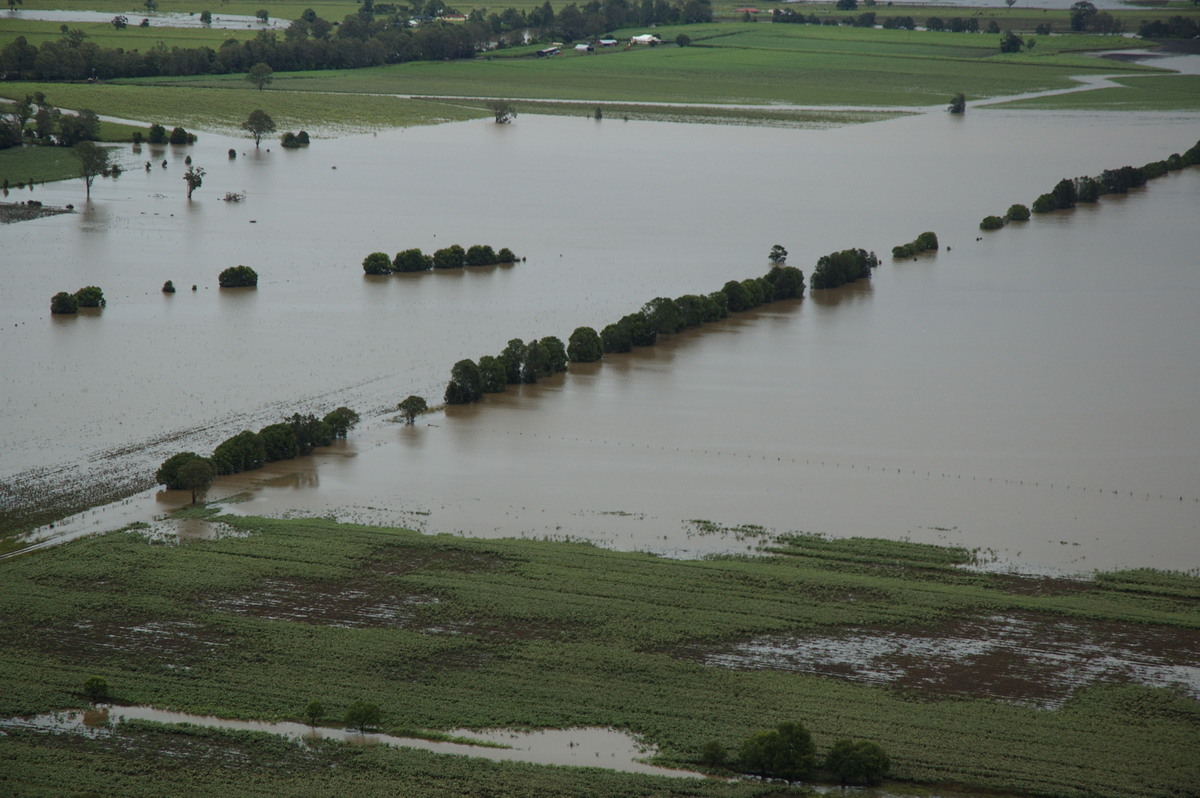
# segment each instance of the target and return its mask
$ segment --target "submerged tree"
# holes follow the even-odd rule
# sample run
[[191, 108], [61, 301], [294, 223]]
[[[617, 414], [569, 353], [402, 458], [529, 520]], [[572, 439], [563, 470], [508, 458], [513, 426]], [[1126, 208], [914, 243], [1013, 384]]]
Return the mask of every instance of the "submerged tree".
[[948, 107], [949, 112], [953, 114], [964, 114], [966, 107], [965, 95], [962, 93], [956, 93], [952, 98]]
[[508, 123], [517, 117], [517, 112], [509, 100], [496, 99], [488, 101], [487, 105], [494, 115], [496, 124], [503, 124]]
[[265, 135], [275, 132], [276, 128], [275, 124], [269, 115], [261, 109], [255, 109], [249, 115], [247, 120], [242, 123], [241, 127], [249, 132], [255, 141], [256, 149], [259, 148], [261, 140]]
[[415, 421], [415, 417], [425, 412], [428, 408], [426, 400], [422, 397], [414, 395], [410, 395], [398, 404], [398, 409], [406, 424], [413, 425]]
[[186, 196], [189, 201], [194, 190], [202, 186], [203, 178], [206, 173], [203, 168], [191, 166], [189, 164], [183, 178], [187, 185], [187, 192]]
[[204, 495], [210, 487], [215, 477], [214, 468], [208, 459], [197, 457], [183, 464], [178, 470], [177, 479], [181, 489], [190, 491], [193, 505], [197, 503], [199, 497]]
[[86, 191], [86, 198], [90, 201], [90, 189], [96, 177], [105, 173], [108, 168], [108, 150], [89, 141], [82, 141], [74, 146], [75, 155], [80, 159], [80, 174], [85, 183]]

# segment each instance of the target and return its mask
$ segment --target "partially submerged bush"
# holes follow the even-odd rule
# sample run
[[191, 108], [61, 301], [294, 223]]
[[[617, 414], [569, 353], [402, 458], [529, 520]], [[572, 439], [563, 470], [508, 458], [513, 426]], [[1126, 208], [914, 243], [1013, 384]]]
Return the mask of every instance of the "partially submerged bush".
[[234, 267], [230, 267], [222, 271], [219, 276], [219, 284], [221, 288], [238, 287], [252, 287], [257, 285], [258, 279], [257, 273], [251, 268], [243, 265]]
[[1004, 216], [1009, 221], [1027, 221], [1030, 217], [1030, 211], [1028, 207], [1022, 204], [1012, 204]]
[[979, 226], [981, 230], [987, 231], [1000, 229], [1004, 227], [1005, 223], [1004, 219], [998, 216], [990, 215], [983, 218]]

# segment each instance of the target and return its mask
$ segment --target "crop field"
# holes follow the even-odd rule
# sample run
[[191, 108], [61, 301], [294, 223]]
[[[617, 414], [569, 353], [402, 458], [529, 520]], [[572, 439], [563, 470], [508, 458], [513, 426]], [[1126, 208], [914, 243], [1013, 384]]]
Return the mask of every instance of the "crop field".
[[[662, 764], [696, 767], [702, 744], [717, 739], [731, 752], [752, 732], [797, 719], [809, 726], [820, 752], [843, 735], [876, 740], [889, 751], [898, 781], [1053, 796], [1157, 796], [1187, 793], [1200, 779], [1194, 746], [1200, 727], [1196, 686], [1146, 686], [1136, 670], [1066, 680], [1050, 710], [1035, 690], [995, 690], [1015, 673], [986, 652], [936, 664], [944, 678], [982, 687], [942, 692], [908, 682], [870, 683], [792, 658], [753, 663], [716, 659], [755, 641], [872, 634], [920, 635], [935, 627], [968, 639], [997, 618], [1013, 618], [1032, 630], [1070, 626], [1079, 648], [1119, 636], [1130, 648], [1152, 652], [1163, 669], [1194, 667], [1200, 619], [1200, 579], [1153, 572], [1124, 572], [1085, 582], [978, 573], [956, 567], [972, 559], [968, 551], [873, 540], [832, 541], [804, 536], [781, 539], [765, 556], [676, 561], [576, 544], [434, 536], [313, 519], [284, 521], [224, 516], [220, 520], [246, 536], [176, 545], [151, 542], [136, 529], [87, 539], [0, 564], [0, 614], [6, 632], [0, 640], [0, 718], [84, 706], [81, 685], [91, 674], [105, 677], [117, 701], [228, 717], [300, 720], [306, 702], [321, 700], [335, 719], [355, 700], [372, 700], [383, 708], [383, 728], [394, 733], [472, 728], [609, 726], [630, 731], [659, 748]], [[0, 738], [7, 759], [51, 791], [71, 774], [116, 767], [142, 773], [149, 794], [157, 783], [153, 766], [134, 763], [143, 747], [185, 747], [178, 764], [193, 779], [225, 789], [230, 779], [280, 745], [254, 737], [136, 727], [127, 746], [25, 730]], [[387, 771], [416, 786], [431, 777], [427, 754], [318, 748], [272, 753], [282, 778], [300, 778], [318, 763], [343, 762], [345, 778], [371, 784]], [[553, 769], [515, 769], [534, 780], [574, 779]], [[746, 786], [691, 786], [699, 794], [745, 794]], [[481, 764], [481, 771], [509, 779], [504, 767]], [[631, 786], [591, 794], [639, 794]], [[1030, 660], [1053, 671], [1055, 657]], [[614, 786], [636, 778], [612, 776]]]

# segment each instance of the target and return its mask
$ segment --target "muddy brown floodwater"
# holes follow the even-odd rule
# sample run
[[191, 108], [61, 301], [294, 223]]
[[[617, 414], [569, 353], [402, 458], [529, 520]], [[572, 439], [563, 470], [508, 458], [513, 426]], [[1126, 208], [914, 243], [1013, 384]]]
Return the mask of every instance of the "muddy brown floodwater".
[[[1174, 173], [1126, 196], [980, 235], [978, 220], [1049, 190], [1060, 179], [1163, 158], [1196, 143], [1200, 115], [1019, 112], [990, 108], [957, 119], [940, 112], [832, 130], [783, 130], [523, 116], [510, 126], [473, 122], [316, 141], [306, 150], [255, 150], [245, 141], [205, 133], [195, 146], [124, 153], [133, 168], [116, 181], [99, 181], [85, 207], [80, 180], [36, 188], [31, 197], [82, 211], [4, 227], [0, 314], [0, 508], [105, 480], [146, 488], [159, 461], [179, 450], [209, 451], [225, 437], [303, 411], [351, 405], [367, 418], [348, 443], [313, 458], [219, 481], [214, 497], [248, 493], [234, 512], [320, 515], [482, 536], [570, 537], [682, 556], [747, 549], [755, 541], [698, 533], [694, 519], [845, 536], [866, 535], [981, 547], [1031, 570], [1200, 566], [1200, 369], [1196, 368], [1200, 290], [1200, 169]], [[884, 255], [873, 280], [661, 340], [658, 345], [405, 427], [385, 421], [398, 400], [415, 393], [437, 402], [454, 361], [499, 352], [510, 338], [567, 337], [579, 325], [603, 326], [658, 296], [714, 291], [728, 280], [763, 274], [775, 242], [808, 274], [820, 254], [858, 245]], [[360, 264], [366, 253], [453, 244], [506, 246], [529, 259], [512, 267], [365, 279]], [[93, 531], [151, 517], [180, 498], [150, 492], [43, 532]], [[102, 286], [109, 306], [91, 317], [50, 318], [49, 297], [86, 285]], [[915, 261], [893, 261], [887, 254], [925, 229], [937, 232], [944, 249]], [[217, 273], [240, 263], [260, 272], [258, 290], [219, 291]], [[186, 154], [209, 172], [190, 204], [181, 177]], [[221, 202], [226, 191], [246, 191], [244, 202]], [[159, 293], [168, 278], [180, 292]]]

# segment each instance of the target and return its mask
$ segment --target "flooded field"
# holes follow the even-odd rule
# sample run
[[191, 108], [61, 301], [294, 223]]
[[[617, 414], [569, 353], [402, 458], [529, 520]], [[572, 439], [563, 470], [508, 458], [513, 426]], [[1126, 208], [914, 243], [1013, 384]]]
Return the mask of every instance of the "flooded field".
[[[75, 214], [4, 226], [5, 280], [0, 286], [0, 506], [8, 513], [97, 485], [144, 491], [161, 459], [185, 449], [207, 453], [226, 436], [301, 412], [351, 405], [366, 418], [345, 446], [267, 471], [220, 480], [212, 496], [240, 496], [234, 512], [319, 515], [481, 536], [569, 537], [678, 555], [744, 550], [755, 541], [697, 533], [694, 520], [841, 535], [868, 535], [980, 547], [1024, 568], [1197, 567], [1200, 500], [1196, 299], [1200, 294], [1194, 223], [1200, 171], [1171, 174], [1132, 194], [980, 236], [978, 219], [1049, 190], [1059, 179], [1157, 159], [1195, 144], [1198, 115], [1038, 113], [985, 110], [958, 119], [939, 113], [824, 131], [774, 130], [523, 116], [511, 127], [476, 122], [325, 140], [294, 152], [206, 134], [190, 148], [149, 148], [122, 156], [131, 169], [116, 181], [99, 181], [87, 207], [78, 180], [9, 195], [78, 206]], [[917, 262], [884, 260], [871, 283], [819, 294], [670, 338], [646, 349], [404, 427], [387, 421], [396, 402], [413, 392], [437, 403], [455, 360], [499, 352], [510, 338], [566, 337], [579, 325], [603, 326], [658, 296], [713, 291], [726, 281], [763, 274], [770, 245], [781, 242], [806, 274], [821, 254], [855, 245], [885, 253], [924, 230], [937, 231], [944, 249]], [[360, 264], [366, 253], [451, 244], [507, 246], [528, 259], [509, 268], [365, 279]], [[94, 531], [152, 517], [183, 498], [150, 492], [42, 533]], [[51, 318], [50, 295], [101, 285], [109, 306], [92, 317]], [[219, 291], [216, 273], [240, 263], [260, 272], [257, 291]], [[188, 154], [209, 174], [189, 204], [181, 176]], [[226, 191], [246, 191], [245, 202], [221, 202]], [[168, 278], [180, 293], [159, 293]]]

